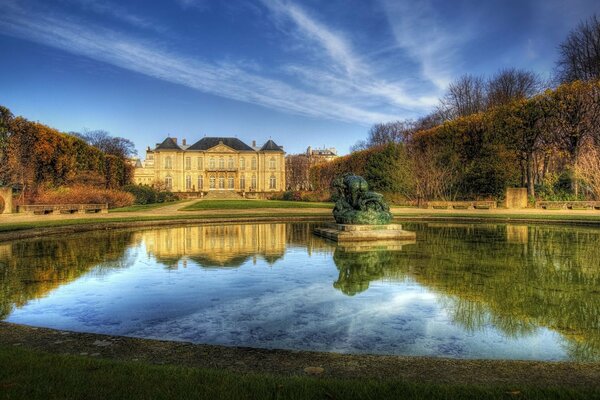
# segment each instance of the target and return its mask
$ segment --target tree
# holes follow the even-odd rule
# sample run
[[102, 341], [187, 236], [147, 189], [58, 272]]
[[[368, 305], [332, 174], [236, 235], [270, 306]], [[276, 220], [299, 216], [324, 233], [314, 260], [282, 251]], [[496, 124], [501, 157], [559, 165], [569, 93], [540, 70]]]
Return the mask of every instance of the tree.
[[[551, 94], [553, 103], [553, 116], [552, 120], [554, 135], [553, 139], [557, 147], [568, 155], [569, 168], [572, 172], [577, 163], [582, 145], [589, 139], [598, 140], [600, 120], [600, 82], [585, 82], [577, 81], [570, 84], [564, 84], [560, 86]], [[573, 179], [572, 186], [575, 195], [579, 196], [577, 179]]]
[[288, 155], [285, 160], [286, 164], [286, 182], [289, 190], [310, 190], [310, 175], [309, 173], [311, 165], [309, 157], [305, 154], [299, 154], [297, 155]]
[[404, 145], [396, 143], [388, 143], [372, 154], [367, 160], [365, 167], [365, 178], [373, 190], [391, 193], [399, 193], [406, 198], [412, 198], [414, 195], [414, 182], [410, 162]]
[[536, 74], [530, 71], [522, 70], [514, 68], [509, 68], [498, 71], [487, 83], [487, 103], [488, 107], [494, 107], [510, 103], [514, 101], [529, 98], [537, 94], [542, 90], [543, 86], [541, 78]]
[[451, 120], [460, 117], [464, 117], [486, 110], [486, 96], [484, 79], [482, 77], [466, 74], [450, 84], [446, 94], [440, 101], [440, 105], [438, 110], [445, 120]]
[[587, 80], [600, 79], [600, 21], [595, 14], [587, 20], [581, 22], [577, 28], [571, 31], [565, 41], [562, 42], [559, 47], [559, 58], [556, 64], [556, 77], [559, 82], [564, 83], [580, 80]]
[[120, 137], [114, 137], [104, 130], [95, 130], [93, 131], [87, 131], [81, 134], [75, 133], [75, 135], [85, 140], [86, 142], [107, 154], [115, 156], [124, 159], [133, 156], [137, 154], [134, 143], [128, 139]]
[[9, 176], [8, 161], [9, 141], [11, 133], [10, 126], [14, 117], [8, 108], [0, 106], [0, 186], [11, 183]]
[[550, 114], [548, 101], [546, 96], [541, 95], [528, 100], [522, 99], [508, 104], [496, 110], [493, 116], [493, 126], [502, 137], [508, 148], [516, 152], [518, 160], [522, 166], [522, 170], [521, 175], [525, 177], [525, 181], [529, 196], [535, 197], [534, 180], [534, 155], [541, 147], [544, 142], [544, 136], [547, 132], [544, 124], [547, 120]]
[[575, 170], [577, 177], [581, 179], [593, 194], [596, 200], [600, 200], [600, 147], [590, 142], [584, 146], [584, 150], [578, 160], [575, 166]]
[[360, 141], [351, 148], [351, 151], [357, 151], [393, 143], [401, 143], [407, 141], [413, 132], [414, 130], [414, 122], [410, 120], [404, 120], [402, 121], [396, 121], [385, 123], [379, 123], [372, 126], [368, 133], [368, 138], [364, 141]]

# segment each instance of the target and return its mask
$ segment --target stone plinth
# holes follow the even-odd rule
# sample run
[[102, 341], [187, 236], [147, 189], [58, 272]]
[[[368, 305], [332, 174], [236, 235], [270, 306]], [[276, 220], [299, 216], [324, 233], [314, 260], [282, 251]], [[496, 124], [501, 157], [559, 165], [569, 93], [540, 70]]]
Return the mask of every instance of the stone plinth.
[[336, 224], [331, 224], [326, 226], [315, 228], [314, 233], [319, 236], [338, 242], [374, 242], [414, 241], [416, 238], [416, 233], [403, 230], [401, 225], [397, 224], [375, 225], [358, 225]]

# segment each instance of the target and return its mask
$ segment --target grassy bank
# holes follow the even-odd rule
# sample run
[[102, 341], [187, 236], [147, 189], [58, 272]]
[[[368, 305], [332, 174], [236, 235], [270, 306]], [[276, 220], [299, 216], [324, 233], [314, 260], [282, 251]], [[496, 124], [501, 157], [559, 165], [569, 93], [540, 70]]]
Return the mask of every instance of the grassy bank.
[[531, 399], [584, 399], [597, 398], [598, 394], [589, 389], [529, 388], [517, 388], [510, 386], [490, 386], [419, 384], [393, 380], [334, 379], [311, 377], [285, 377], [262, 374], [239, 374], [230, 372], [186, 367], [152, 365], [143, 363], [102, 360], [81, 356], [59, 355], [13, 347], [0, 347], [0, 398], [5, 399], [178, 399], [379, 399], [387, 398], [418, 399], [479, 399], [483, 398], [500, 399], [512, 398]]
[[333, 203], [306, 202], [298, 201], [265, 200], [264, 200], [202, 200], [181, 209], [183, 211], [214, 210], [228, 209], [232, 210], [247, 209], [273, 208], [282, 209], [315, 208], [333, 208]]
[[180, 200], [178, 201], [160, 203], [144, 204], [142, 205], [138, 204], [125, 207], [117, 208], [109, 210], [110, 213], [127, 212], [134, 212], [151, 210], [155, 209], [184, 202], [184, 200]]

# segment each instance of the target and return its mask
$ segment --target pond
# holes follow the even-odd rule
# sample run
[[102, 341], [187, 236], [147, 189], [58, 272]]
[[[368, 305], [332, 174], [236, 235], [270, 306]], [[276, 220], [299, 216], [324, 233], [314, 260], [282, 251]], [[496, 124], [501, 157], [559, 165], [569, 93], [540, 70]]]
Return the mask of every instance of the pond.
[[0, 244], [0, 319], [21, 324], [77, 331], [226, 345], [338, 352], [472, 358], [554, 360], [600, 360], [600, 229], [537, 225], [411, 223], [403, 226], [418, 233], [416, 242], [371, 249], [343, 248], [311, 234], [314, 225], [307, 223], [207, 225], [124, 231], [103, 231]]

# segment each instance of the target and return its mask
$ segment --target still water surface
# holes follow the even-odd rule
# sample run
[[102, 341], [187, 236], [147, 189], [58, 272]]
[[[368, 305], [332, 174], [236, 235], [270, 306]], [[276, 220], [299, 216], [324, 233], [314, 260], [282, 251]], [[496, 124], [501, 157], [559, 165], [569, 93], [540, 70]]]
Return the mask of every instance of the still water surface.
[[0, 244], [0, 319], [15, 323], [77, 331], [216, 344], [325, 351], [473, 358], [560, 360], [600, 360], [600, 229], [496, 224], [405, 224], [406, 229], [417, 231], [417, 241], [385, 249], [345, 249], [311, 234], [313, 225], [304, 223], [181, 227], [130, 231], [98, 232]]

